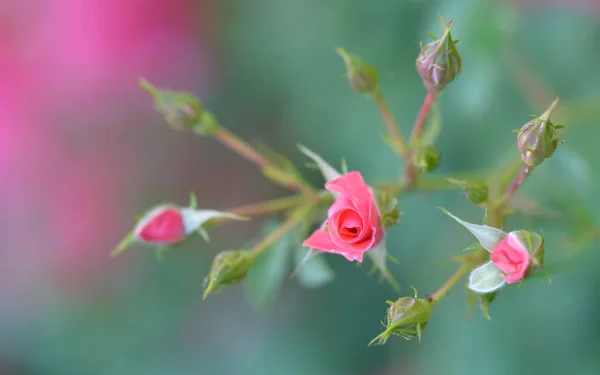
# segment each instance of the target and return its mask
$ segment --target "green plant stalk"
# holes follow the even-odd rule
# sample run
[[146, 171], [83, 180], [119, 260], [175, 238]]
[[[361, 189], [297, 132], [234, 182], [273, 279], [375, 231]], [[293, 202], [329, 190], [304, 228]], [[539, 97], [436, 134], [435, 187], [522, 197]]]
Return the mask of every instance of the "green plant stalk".
[[251, 250], [255, 258], [261, 255], [265, 251], [296, 226], [300, 224], [314, 208], [314, 205], [309, 204], [309, 205], [300, 206], [294, 211], [291, 214], [284, 222], [257, 244]]
[[[223, 144], [243, 157], [258, 166], [261, 170], [270, 169], [284, 174], [286, 172], [283, 171], [276, 165], [267, 159], [262, 155], [253, 147], [245, 141], [227, 129], [222, 127], [220, 127], [218, 131], [213, 136]], [[278, 181], [271, 180], [289, 189], [299, 191], [313, 200], [315, 199], [315, 192], [309, 185], [297, 178], [295, 180], [288, 183], [282, 183]]]
[[408, 145], [403, 137], [400, 132], [399, 127], [390, 110], [379, 88], [377, 88], [372, 94], [375, 101], [393, 140], [396, 150], [404, 159], [408, 164], [410, 161], [410, 154], [409, 150]]

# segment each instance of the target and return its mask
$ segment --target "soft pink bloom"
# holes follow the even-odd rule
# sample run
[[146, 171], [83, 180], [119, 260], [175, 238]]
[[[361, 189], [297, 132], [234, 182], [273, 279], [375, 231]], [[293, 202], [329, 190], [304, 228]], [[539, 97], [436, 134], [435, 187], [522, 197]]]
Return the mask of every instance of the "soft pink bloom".
[[342, 255], [351, 261], [357, 260], [361, 262], [364, 253], [378, 244], [384, 236], [384, 232], [381, 226], [381, 219], [372, 195], [370, 187], [366, 185], [360, 173], [355, 170], [325, 184], [324, 188], [339, 195], [328, 211], [327, 229], [318, 228], [302, 245], [318, 250]]
[[527, 250], [514, 234], [509, 233], [501, 242], [494, 246], [493, 251], [490, 255], [490, 258], [496, 267], [497, 267], [507, 275], [500, 275], [509, 285], [523, 279], [530, 263], [530, 257]]
[[173, 244], [180, 242], [185, 238], [186, 234], [183, 217], [179, 209], [171, 206], [162, 206], [156, 208], [151, 211], [139, 222], [134, 231], [134, 237], [142, 241], [152, 244], [160, 245]]

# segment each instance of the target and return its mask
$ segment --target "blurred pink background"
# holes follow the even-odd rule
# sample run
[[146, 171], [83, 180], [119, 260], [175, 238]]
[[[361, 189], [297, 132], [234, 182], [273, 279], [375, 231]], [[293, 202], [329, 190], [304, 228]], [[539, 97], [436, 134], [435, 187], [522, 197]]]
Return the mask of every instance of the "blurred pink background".
[[[0, 300], [6, 300], [6, 294], [22, 295], [32, 280], [90, 280], [98, 266], [107, 262], [107, 253], [119, 239], [108, 234], [123, 232], [131, 225], [130, 210], [138, 180], [149, 174], [156, 176], [156, 171], [139, 171], [140, 160], [156, 153], [151, 142], [143, 142], [145, 122], [161, 120], [153, 114], [151, 102], [138, 89], [137, 80], [144, 76], [159, 84], [184, 87], [194, 92], [207, 90], [211, 82], [210, 66], [213, 60], [209, 42], [208, 3], [203, 1], [135, 0], [23, 0], [0, 3], [0, 173], [0, 203], [2, 207], [3, 265], [0, 275]], [[158, 162], [173, 162], [173, 158], [164, 160], [159, 157]]]

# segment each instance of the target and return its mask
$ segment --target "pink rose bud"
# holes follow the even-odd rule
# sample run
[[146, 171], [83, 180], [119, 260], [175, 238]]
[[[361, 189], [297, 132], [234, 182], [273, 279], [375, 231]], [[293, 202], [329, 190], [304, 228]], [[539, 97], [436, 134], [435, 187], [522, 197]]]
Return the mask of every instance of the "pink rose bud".
[[456, 48], [456, 44], [451, 35], [450, 30], [452, 23], [452, 18], [447, 24], [442, 17], [443, 30], [440, 38], [424, 46], [421, 45], [421, 51], [416, 61], [416, 67], [417, 71], [423, 80], [425, 86], [428, 91], [439, 93], [447, 85], [454, 80], [461, 70], [461, 58]]
[[508, 284], [512, 284], [521, 280], [525, 277], [528, 267], [531, 261], [529, 253], [525, 245], [520, 240], [516, 233], [517, 232], [511, 232], [501, 241], [493, 247], [493, 251], [490, 255], [490, 259], [496, 267], [502, 271], [505, 275], [500, 275]]
[[134, 230], [134, 237], [138, 240], [151, 244], [164, 245], [177, 243], [181, 241], [185, 238], [186, 234], [183, 217], [180, 208], [173, 206], [159, 206], [148, 213], [136, 226]]
[[363, 253], [377, 245], [382, 239], [384, 235], [379, 212], [373, 198], [370, 187], [366, 185], [360, 173], [356, 171], [351, 171], [325, 184], [325, 189], [338, 194], [337, 198], [328, 211], [327, 228], [316, 230], [309, 238], [304, 241], [303, 246], [309, 247], [318, 250], [342, 255], [350, 261], [357, 260], [361, 263], [363, 257]]

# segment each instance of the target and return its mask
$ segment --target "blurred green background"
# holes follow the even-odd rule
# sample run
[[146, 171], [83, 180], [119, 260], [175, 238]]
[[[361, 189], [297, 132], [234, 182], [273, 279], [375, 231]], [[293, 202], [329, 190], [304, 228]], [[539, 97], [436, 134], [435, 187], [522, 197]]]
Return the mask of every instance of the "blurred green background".
[[[440, 34], [439, 14], [456, 19], [452, 31], [463, 59], [462, 73], [438, 98], [444, 126], [436, 144], [442, 152], [442, 164], [436, 175], [486, 169], [517, 153], [514, 131], [529, 120], [531, 114], [540, 113], [555, 95], [561, 97], [560, 122], [570, 127], [565, 144], [525, 184], [521, 193], [564, 214], [560, 223], [514, 216], [505, 224], [507, 229], [543, 230], [547, 235], [546, 259], [553, 283], [548, 284], [544, 278], [505, 288], [491, 307], [492, 323], [483, 318], [477, 308], [469, 315], [464, 292], [459, 286], [435, 308], [421, 342], [392, 338], [386, 346], [366, 346], [381, 330], [387, 306], [384, 301], [400, 297], [391, 287], [368, 274], [369, 264], [357, 267], [339, 256], [325, 255], [335, 273], [334, 281], [317, 289], [305, 289], [286, 277], [275, 300], [260, 310], [246, 300], [243, 286], [232, 286], [202, 301], [202, 283], [214, 254], [228, 248], [239, 248], [260, 234], [263, 220], [212, 228], [209, 245], [198, 238], [158, 262], [150, 251], [134, 248], [113, 261], [104, 257], [133, 223], [135, 215], [163, 200], [185, 203], [190, 190], [196, 191], [201, 206], [220, 209], [289, 194], [265, 181], [250, 165], [211, 140], [169, 130], [157, 114], [150, 113], [151, 100], [144, 96], [128, 110], [147, 113], [127, 144], [142, 153], [121, 193], [125, 208], [118, 228], [103, 234], [102, 247], [91, 243], [87, 251], [99, 253], [101, 271], [60, 282], [35, 279], [27, 293], [3, 300], [0, 316], [0, 374], [306, 374], [317, 375], [358, 374], [597, 374], [600, 370], [600, 325], [596, 316], [600, 305], [600, 256], [588, 233], [595, 226], [600, 167], [596, 162], [600, 129], [596, 126], [600, 108], [600, 72], [594, 65], [600, 58], [600, 5], [482, 0], [425, 1], [403, 0], [262, 0], [244, 1], [222, 0], [202, 8], [212, 39], [214, 85], [197, 93], [224, 125], [248, 140], [261, 139], [302, 166], [307, 161], [294, 146], [300, 141], [335, 165], [344, 157], [351, 169], [360, 170], [369, 183], [398, 177], [402, 164], [380, 139], [384, 126], [373, 100], [351, 91], [343, 74], [343, 63], [334, 48], [342, 46], [377, 67], [385, 96], [405, 135], [409, 131], [426, 91], [413, 67], [421, 40], [428, 41], [427, 30]], [[412, 194], [400, 199], [401, 223], [388, 233], [388, 249], [401, 263], [390, 268], [408, 296], [413, 285], [423, 295], [436, 289], [455, 269], [445, 261], [473, 242], [468, 233], [436, 209], [441, 205], [468, 221], [477, 222], [484, 213], [455, 191], [436, 194]], [[198, 86], [193, 81], [161, 82], [157, 85], [192, 91]], [[315, 186], [323, 183], [317, 171], [305, 169]]]

